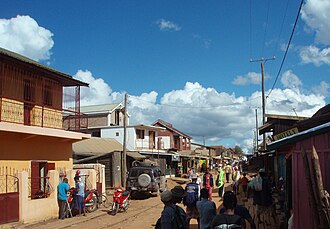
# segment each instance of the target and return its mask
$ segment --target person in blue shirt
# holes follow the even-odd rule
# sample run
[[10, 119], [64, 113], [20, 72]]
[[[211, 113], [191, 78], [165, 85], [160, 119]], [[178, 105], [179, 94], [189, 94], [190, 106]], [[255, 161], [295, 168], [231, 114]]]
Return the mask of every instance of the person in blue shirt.
[[187, 229], [188, 227], [185, 211], [180, 207], [176, 205], [176, 201], [173, 195], [179, 194], [183, 194], [184, 196], [184, 189], [181, 190], [177, 188], [174, 190], [174, 192], [167, 190], [161, 193], [161, 200], [164, 204], [164, 208], [161, 214], [161, 218], [157, 221], [155, 229], [156, 228], [157, 229], [161, 228], [162, 229], [173, 229], [180, 228]]
[[85, 207], [84, 200], [85, 196], [84, 183], [80, 181], [82, 180], [79, 178], [74, 180], [76, 181], [76, 184], [75, 189], [76, 187], [77, 192], [75, 200], [75, 209], [79, 211], [79, 215], [80, 217], [82, 212], [84, 216], [86, 215], [85, 212]]
[[201, 199], [199, 202], [198, 200], [196, 204], [199, 214], [200, 221], [199, 228], [200, 229], [209, 229], [211, 228], [211, 224], [213, 220], [216, 215], [216, 206], [214, 202], [209, 200], [209, 192], [206, 188], [202, 188], [204, 189], [201, 189]]
[[59, 219], [60, 219], [64, 220], [65, 216], [65, 212], [67, 205], [67, 192], [68, 192], [70, 188], [68, 184], [68, 179], [66, 178], [64, 178], [62, 183], [60, 183], [57, 187], [58, 202], [59, 210]]

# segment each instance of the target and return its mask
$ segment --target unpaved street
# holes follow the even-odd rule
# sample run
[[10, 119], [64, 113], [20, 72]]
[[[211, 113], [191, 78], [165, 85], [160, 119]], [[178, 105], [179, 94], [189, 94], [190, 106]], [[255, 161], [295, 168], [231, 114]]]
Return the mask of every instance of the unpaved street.
[[[77, 228], [90, 228], [94, 229], [109, 228], [119, 229], [140, 228], [147, 229], [154, 228], [156, 222], [160, 215], [163, 208], [163, 204], [161, 201], [159, 196], [152, 196], [148, 198], [143, 198], [136, 200], [130, 200], [130, 204], [128, 212], [120, 212], [114, 216], [108, 214], [106, 209], [102, 208], [93, 213], [88, 214], [88, 216], [84, 217], [73, 217], [72, 219], [58, 220], [52, 220], [37, 224], [28, 226], [24, 228], [34, 228], [38, 229], [45, 228], [49, 229], [70, 228], [72, 229]], [[213, 195], [215, 204], [216, 203], [218, 207], [220, 203], [215, 189]], [[192, 219], [191, 224], [194, 225], [190, 228], [197, 228], [197, 221]], [[169, 180], [169, 188], [172, 188], [176, 183]]]

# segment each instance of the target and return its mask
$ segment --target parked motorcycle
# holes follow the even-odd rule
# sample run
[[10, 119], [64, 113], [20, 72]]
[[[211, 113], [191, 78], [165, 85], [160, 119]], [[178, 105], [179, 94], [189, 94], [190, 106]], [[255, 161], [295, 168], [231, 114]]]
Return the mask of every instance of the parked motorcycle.
[[[84, 204], [85, 202], [85, 207], [88, 212], [92, 212], [94, 211], [98, 208], [97, 195], [97, 190], [93, 189], [91, 190], [87, 190], [85, 193]], [[77, 192], [75, 188], [72, 188], [69, 190], [68, 203], [70, 205], [70, 209], [73, 210], [75, 209], [75, 203], [74, 199], [76, 195], [76, 191]]]
[[118, 211], [122, 210], [126, 212], [128, 209], [129, 205], [129, 201], [130, 193], [129, 191], [124, 191], [121, 187], [117, 187], [115, 191], [113, 197], [112, 214], [112, 215], [116, 215], [118, 212]]

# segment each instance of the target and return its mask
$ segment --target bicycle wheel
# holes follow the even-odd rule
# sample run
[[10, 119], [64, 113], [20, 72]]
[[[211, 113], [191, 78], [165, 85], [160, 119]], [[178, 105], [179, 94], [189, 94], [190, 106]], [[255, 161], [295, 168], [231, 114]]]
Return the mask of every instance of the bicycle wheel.
[[102, 194], [101, 198], [102, 204], [105, 208], [109, 208], [110, 206], [110, 202], [108, 200], [107, 196], [104, 194]]

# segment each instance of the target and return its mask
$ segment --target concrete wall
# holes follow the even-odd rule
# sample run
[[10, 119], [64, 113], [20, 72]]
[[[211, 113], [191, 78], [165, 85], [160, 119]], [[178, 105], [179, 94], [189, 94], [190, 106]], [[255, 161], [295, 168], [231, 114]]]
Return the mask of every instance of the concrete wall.
[[[19, 184], [19, 212], [20, 216], [19, 221], [24, 224], [28, 223], [32, 223], [46, 220], [50, 219], [54, 219], [58, 217], [57, 191], [57, 185], [60, 183], [58, 171], [54, 170], [50, 170], [48, 173], [49, 179], [49, 183], [52, 188], [52, 192], [48, 198], [38, 199], [32, 199], [28, 198], [29, 193], [28, 178], [28, 174], [26, 171], [18, 172]], [[86, 187], [89, 189], [96, 189], [96, 183], [97, 177], [95, 169], [81, 169], [81, 175], [88, 175], [88, 180], [86, 183]], [[68, 179], [70, 188], [75, 186], [74, 180], [75, 170], [69, 170], [65, 172]]]
[[54, 190], [48, 198], [40, 199], [36, 199], [32, 200], [28, 198], [29, 188], [27, 184], [28, 182], [28, 173], [24, 171], [18, 173], [19, 183], [19, 204], [20, 222], [25, 223], [31, 223], [59, 217], [58, 216], [57, 193], [56, 189], [59, 182], [59, 175], [57, 171], [49, 171], [49, 177], [50, 177], [49, 181], [52, 186]]
[[[91, 181], [92, 188], [96, 188], [96, 183], [98, 182], [102, 183], [102, 191], [104, 194], [105, 190], [105, 166], [99, 163], [94, 163], [96, 164], [73, 164], [74, 170], [75, 173], [77, 170], [80, 170], [81, 174], [84, 175], [88, 175], [88, 179], [90, 183]], [[95, 171], [95, 176], [94, 174]]]
[[0, 132], [0, 167], [4, 167], [8, 166], [16, 170], [20, 171], [30, 169], [32, 160], [45, 160], [49, 162], [55, 162], [55, 169], [72, 169], [72, 142], [61, 139], [51, 137], [26, 135], [17, 133]]
[[[123, 144], [123, 139], [124, 131], [122, 127], [112, 127], [114, 128], [101, 129], [101, 138], [112, 138], [116, 140], [121, 144]], [[127, 142], [126, 142], [128, 151], [129, 150], [135, 150], [135, 141], [136, 137], [135, 128], [133, 127], [128, 127], [127, 130]], [[116, 136], [116, 133], [118, 133], [118, 136]]]
[[94, 127], [107, 126], [108, 124], [108, 119], [106, 114], [101, 114], [103, 115], [93, 116], [92, 115], [88, 116], [88, 126], [90, 127]]
[[171, 137], [169, 136], [162, 136], [162, 140], [164, 148], [162, 149], [170, 149], [171, 147], [171, 141], [170, 143]]

